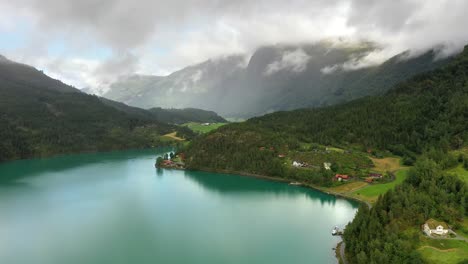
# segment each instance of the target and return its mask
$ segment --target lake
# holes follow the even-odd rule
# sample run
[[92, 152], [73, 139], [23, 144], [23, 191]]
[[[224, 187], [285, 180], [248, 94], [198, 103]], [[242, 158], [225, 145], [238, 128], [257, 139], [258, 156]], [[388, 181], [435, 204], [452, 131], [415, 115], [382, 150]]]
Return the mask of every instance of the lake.
[[154, 169], [156, 155], [168, 150], [154, 150], [72, 155], [53, 158], [15, 161], [0, 164], [0, 263], [66, 264], [177, 263], [237, 263], [336, 263], [333, 249], [341, 238], [330, 236], [331, 229], [336, 225], [342, 227], [352, 220], [357, 210], [357, 203], [305, 188], [259, 179], [240, 176], [201, 172]]

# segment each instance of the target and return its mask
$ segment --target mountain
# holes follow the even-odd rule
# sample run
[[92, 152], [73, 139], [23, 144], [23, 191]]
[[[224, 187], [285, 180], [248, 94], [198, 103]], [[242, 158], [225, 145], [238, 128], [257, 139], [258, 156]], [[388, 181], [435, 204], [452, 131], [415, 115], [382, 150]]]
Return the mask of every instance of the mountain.
[[[369, 168], [355, 161], [369, 151], [377, 155], [390, 151], [402, 157], [405, 165], [415, 165], [408, 170], [407, 178], [400, 184], [380, 196], [372, 207], [363, 203], [352, 222], [346, 226], [343, 237], [347, 261], [351, 263], [408, 263], [432, 263], [420, 249], [433, 245], [433, 240], [421, 234], [421, 225], [429, 219], [437, 219], [445, 222], [458, 233], [464, 233], [466, 218], [468, 214], [468, 189], [462, 175], [453, 175], [445, 170], [458, 165], [461, 160], [466, 160], [467, 156], [459, 153], [466, 153], [468, 142], [468, 45], [464, 51], [446, 65], [439, 69], [416, 76], [395, 86], [384, 95], [362, 98], [343, 104], [321, 108], [279, 112], [251, 119], [243, 123], [229, 124], [195, 139], [184, 151], [188, 168], [195, 169], [273, 176], [288, 181], [294, 181], [323, 186], [336, 186], [340, 184], [332, 181], [335, 171], [339, 174], [344, 163], [338, 163], [336, 169], [328, 170], [313, 167], [295, 168], [290, 165], [293, 160], [307, 159], [323, 162], [320, 157], [343, 159], [356, 173], [355, 178], [368, 176]], [[452, 263], [463, 263], [464, 254], [457, 254]], [[324, 145], [344, 148], [343, 153], [325, 148]], [[463, 252], [465, 246], [454, 246], [452, 252]], [[368, 185], [378, 188], [379, 184]], [[443, 243], [454, 241], [446, 239]]]
[[243, 54], [210, 60], [188, 67], [164, 77], [158, 76], [131, 76], [113, 83], [102, 96], [134, 106], [145, 108], [157, 107], [170, 108], [180, 108], [193, 107], [211, 110], [228, 117], [251, 117], [277, 111], [331, 105], [348, 101], [365, 96], [383, 94], [394, 85], [419, 73], [431, 70], [446, 64], [450, 59], [435, 60], [437, 55], [436, 49], [412, 58], [407, 52], [400, 54], [377, 66], [359, 68], [357, 62], [372, 51], [378, 48], [371, 43], [349, 44], [339, 44], [328, 42], [321, 42], [316, 44], [264, 46], [255, 51], [248, 61]]
[[258, 146], [271, 146], [277, 153], [299, 150], [303, 144], [317, 143], [325, 145], [346, 146], [358, 144], [364, 149], [390, 150], [395, 154], [411, 158], [429, 148], [435, 146], [443, 149], [458, 148], [467, 144], [468, 140], [468, 78], [468, 47], [455, 60], [438, 70], [418, 75], [409, 80], [399, 84], [382, 96], [361, 98], [344, 104], [314, 109], [305, 109], [279, 112], [251, 119], [243, 123], [227, 125], [207, 135], [194, 140], [186, 153], [191, 157], [187, 165], [192, 168], [201, 168], [205, 167], [224, 170], [245, 171], [251, 168], [251, 173], [261, 173], [281, 175], [280, 171], [270, 171], [277, 167], [268, 165], [268, 163], [280, 160], [262, 157], [262, 163], [252, 157], [258, 156]]
[[153, 116], [148, 111], [135, 109], [135, 113], [121, 110], [103, 103], [98, 97], [89, 95], [50, 77], [30, 66], [13, 62], [1, 56], [0, 61], [0, 134], [0, 161], [50, 155], [63, 153], [149, 147], [164, 144], [159, 135], [177, 131], [180, 136], [187, 137], [194, 136], [190, 130], [158, 121], [154, 118], [144, 118], [146, 111], [148, 116]]

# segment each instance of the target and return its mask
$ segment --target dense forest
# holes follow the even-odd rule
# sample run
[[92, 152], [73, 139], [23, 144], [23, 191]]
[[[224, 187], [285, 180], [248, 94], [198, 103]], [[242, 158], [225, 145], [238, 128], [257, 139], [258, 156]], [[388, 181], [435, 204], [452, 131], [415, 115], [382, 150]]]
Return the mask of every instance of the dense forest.
[[406, 181], [395, 189], [380, 197], [371, 209], [366, 205], [362, 206], [354, 220], [347, 226], [344, 236], [347, 257], [350, 263], [425, 263], [417, 249], [420, 241], [420, 225], [429, 218], [440, 219], [457, 228], [468, 214], [466, 183], [455, 176], [445, 174], [443, 170], [458, 162], [451, 151], [465, 147], [468, 141], [468, 46], [464, 52], [443, 68], [417, 76], [396, 86], [383, 96], [362, 98], [346, 104], [317, 109], [307, 109], [276, 113], [252, 119], [240, 124], [230, 124], [196, 139], [185, 149], [188, 168], [222, 170], [260, 174], [297, 179], [321, 185], [327, 185], [330, 178], [325, 172], [303, 175], [285, 165], [280, 154], [302, 149], [307, 146], [314, 150], [316, 144], [329, 145], [375, 153], [390, 151], [397, 155], [402, 156], [405, 164], [413, 166]]
[[344, 239], [346, 243], [347, 259], [352, 263], [366, 264], [371, 263], [406, 263], [411, 264], [424, 263], [423, 259], [415, 250], [419, 244], [420, 236], [419, 226], [430, 218], [440, 219], [456, 227], [466, 216], [468, 212], [468, 194], [466, 184], [456, 176], [444, 174], [440, 165], [424, 155], [416, 163], [410, 171], [408, 179], [395, 189], [388, 192], [379, 198], [375, 206], [370, 209], [365, 205], [361, 206], [355, 218], [346, 228]]
[[174, 109], [152, 108], [148, 110], [160, 121], [173, 124], [182, 124], [191, 122], [204, 123], [227, 123], [228, 121], [216, 113], [212, 111], [208, 111], [194, 108]]
[[62, 153], [111, 150], [127, 148], [136, 148], [151, 147], [168, 143], [159, 139], [161, 135], [175, 131], [182, 137], [190, 138], [194, 135], [189, 129], [168, 124], [154, 120], [142, 118], [141, 116], [123, 111], [102, 103], [98, 97], [85, 94], [76, 89], [51, 78], [32, 67], [2, 59], [0, 63], [0, 136], [0, 161], [39, 156], [45, 156]]

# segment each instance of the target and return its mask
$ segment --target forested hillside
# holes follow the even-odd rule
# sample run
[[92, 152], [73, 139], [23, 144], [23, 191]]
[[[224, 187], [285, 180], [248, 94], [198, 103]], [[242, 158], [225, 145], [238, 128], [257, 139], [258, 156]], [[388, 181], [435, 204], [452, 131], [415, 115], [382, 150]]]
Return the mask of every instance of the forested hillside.
[[190, 130], [152, 120], [145, 119], [133, 114], [124, 112], [102, 103], [98, 97], [87, 95], [74, 88], [52, 79], [32, 67], [4, 59], [0, 61], [0, 136], [0, 161], [14, 159], [44, 156], [61, 153], [110, 150], [128, 148], [136, 148], [156, 146], [164, 143], [160, 139], [160, 135], [176, 131], [183, 137], [189, 137], [193, 135]]
[[174, 109], [152, 108], [148, 110], [160, 121], [173, 124], [182, 124], [191, 122], [204, 123], [227, 123], [228, 121], [214, 112], [194, 108]]
[[[359, 144], [363, 150], [372, 149], [390, 150], [395, 154], [403, 156], [407, 162], [411, 163], [417, 155], [432, 147], [439, 148], [445, 151], [452, 148], [459, 148], [468, 142], [468, 48], [464, 52], [444, 68], [420, 75], [398, 85], [384, 96], [364, 98], [345, 104], [317, 109], [307, 109], [269, 114], [265, 116], [251, 119], [244, 123], [228, 125], [194, 141], [188, 151], [190, 158], [188, 165], [193, 168], [206, 167], [222, 169], [240, 170], [246, 168], [257, 173], [272, 173], [268, 168], [276, 167], [264, 162], [275, 163], [275, 154], [300, 147], [302, 143], [316, 143], [327, 145], [345, 146], [355, 143]], [[267, 158], [262, 156], [266, 154], [255, 151], [261, 146], [272, 146], [276, 151]]]
[[365, 205], [361, 206], [355, 218], [346, 228], [344, 239], [346, 243], [347, 258], [350, 263], [366, 264], [371, 263], [405, 263], [412, 264], [425, 263], [423, 258], [416, 249], [421, 245], [420, 225], [429, 219], [434, 218], [449, 223], [451, 227], [459, 228], [468, 212], [468, 193], [466, 184], [455, 176], [444, 173], [440, 165], [428, 157], [422, 157], [411, 170], [408, 179], [395, 189], [388, 192], [380, 198], [371, 210]]

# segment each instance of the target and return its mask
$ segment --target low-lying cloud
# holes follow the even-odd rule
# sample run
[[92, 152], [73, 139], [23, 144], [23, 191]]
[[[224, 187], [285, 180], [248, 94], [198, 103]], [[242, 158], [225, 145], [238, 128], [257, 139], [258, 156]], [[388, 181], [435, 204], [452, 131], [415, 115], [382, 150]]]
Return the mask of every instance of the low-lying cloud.
[[282, 55], [280, 59], [268, 65], [264, 73], [266, 75], [270, 75], [283, 70], [287, 70], [291, 72], [300, 73], [307, 69], [307, 64], [310, 58], [310, 56], [304, 52], [305, 51], [301, 49], [297, 49], [293, 51], [285, 51]]
[[[20, 45], [3, 49], [0, 44], [0, 52], [12, 59], [40, 67], [50, 74], [78, 86], [105, 85], [113, 79], [112, 75], [124, 75], [133, 73], [154, 74], [167, 74], [188, 65], [228, 54], [251, 54], [256, 48], [266, 45], [315, 42], [320, 40], [343, 37], [355, 41], [364, 40], [378, 43], [382, 48], [357, 61], [352, 61], [347, 65], [337, 66], [331, 65], [321, 71], [326, 72], [342, 67], [350, 69], [375, 64], [408, 49], [414, 54], [423, 52], [435, 46], [443, 46], [439, 54], [444, 57], [461, 50], [468, 41], [468, 31], [464, 28], [468, 23], [468, 0], [382, 0], [378, 1], [370, 0], [317, 0], [313, 1], [293, 0], [289, 1], [271, 0], [248, 1], [216, 0], [79, 0], [0, 0], [0, 36], [4, 35], [2, 42], [12, 41], [8, 36], [17, 34], [23, 39]], [[297, 53], [287, 54], [266, 69], [265, 73], [270, 74], [280, 70], [302, 71], [307, 57], [299, 51]], [[108, 50], [106, 55], [100, 55], [100, 50]], [[58, 53], [53, 45], [62, 47]]]

